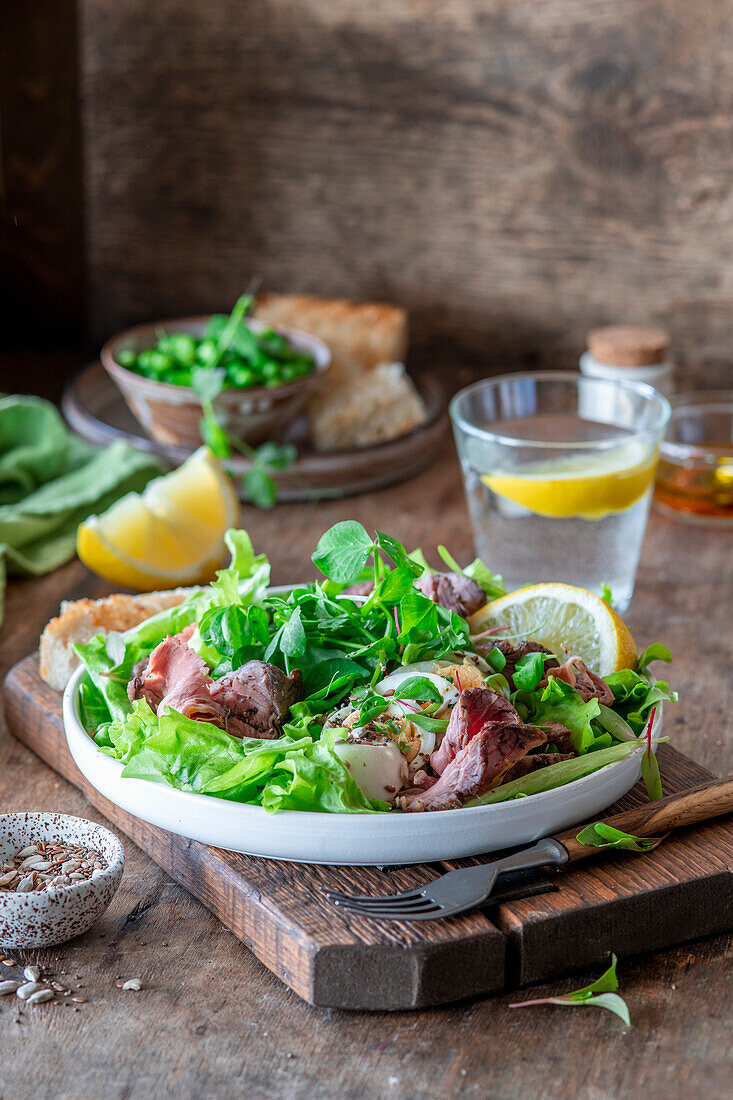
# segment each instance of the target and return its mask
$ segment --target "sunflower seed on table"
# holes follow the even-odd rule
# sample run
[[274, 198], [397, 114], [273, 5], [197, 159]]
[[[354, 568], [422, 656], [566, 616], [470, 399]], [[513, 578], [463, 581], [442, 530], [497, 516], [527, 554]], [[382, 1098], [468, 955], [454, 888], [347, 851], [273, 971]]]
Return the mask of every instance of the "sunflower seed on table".
[[32, 994], [28, 999], [27, 1003], [33, 1005], [43, 1003], [52, 1000], [54, 997], [54, 993], [51, 989], [45, 988]]
[[41, 973], [41, 968], [35, 965], [30, 965], [24, 968], [24, 977], [30, 982], [37, 982]]
[[0, 982], [0, 996], [9, 995], [7, 994], [15, 993], [21, 985], [21, 982], [14, 980], [4, 980]]
[[2, 960], [3, 964], [7, 967], [14, 967], [18, 964], [14, 958], [7, 957]]
[[42, 983], [34, 981], [30, 981], [22, 985], [16, 990], [16, 994], [21, 1000], [26, 1000], [32, 996], [35, 993], [45, 988]]
[[121, 986], [122, 990], [133, 991], [140, 991], [142, 988], [142, 981], [138, 978], [133, 978], [124, 982]]

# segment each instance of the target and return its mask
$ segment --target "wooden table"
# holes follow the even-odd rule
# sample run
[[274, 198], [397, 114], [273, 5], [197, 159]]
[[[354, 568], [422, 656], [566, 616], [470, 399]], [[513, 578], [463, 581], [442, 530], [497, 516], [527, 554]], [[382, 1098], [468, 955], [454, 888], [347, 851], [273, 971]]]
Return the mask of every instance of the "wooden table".
[[[632, 1013], [631, 1030], [604, 1011], [543, 1007], [511, 1012], [508, 995], [420, 1013], [362, 1014], [312, 1009], [281, 985], [227, 930], [128, 841], [127, 868], [121, 889], [101, 923], [81, 939], [49, 952], [28, 952], [67, 977], [88, 1001], [84, 1004], [23, 1010], [15, 998], [0, 998], [0, 1100], [120, 1097], [129, 1100], [248, 1097], [343, 1098], [491, 1097], [495, 1100], [546, 1098], [722, 1098], [730, 1095], [731, 1055], [730, 936], [623, 963], [619, 980]], [[677, 655], [672, 675], [683, 699], [668, 721], [677, 746], [720, 775], [733, 771], [733, 558], [730, 533], [690, 528], [653, 515], [648, 531], [637, 591], [628, 618], [641, 643], [663, 639]], [[429, 550], [444, 541], [461, 560], [471, 555], [470, 533], [454, 457], [448, 451], [432, 470], [401, 486], [348, 501], [281, 507], [269, 515], [247, 509], [244, 519], [257, 545], [272, 557], [274, 582], [292, 582], [314, 573], [308, 556], [320, 532], [340, 518], [353, 517]], [[35, 647], [39, 632], [62, 598], [102, 594], [109, 589], [75, 562], [43, 579], [10, 584], [0, 643], [1, 673]], [[104, 820], [70, 787], [4, 731], [0, 731], [0, 805], [3, 810], [50, 809]], [[583, 985], [583, 978], [535, 988], [527, 996], [539, 996]], [[143, 978], [141, 993], [123, 992], [114, 985], [118, 975]]]

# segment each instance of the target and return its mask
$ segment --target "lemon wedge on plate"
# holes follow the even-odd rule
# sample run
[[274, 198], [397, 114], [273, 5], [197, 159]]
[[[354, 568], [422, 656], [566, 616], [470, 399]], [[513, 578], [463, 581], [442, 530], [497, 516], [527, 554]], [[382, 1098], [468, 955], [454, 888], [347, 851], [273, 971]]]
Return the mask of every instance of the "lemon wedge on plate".
[[[489, 602], [468, 620], [472, 635], [497, 626], [507, 627], [506, 635], [515, 640], [530, 639], [539, 643], [561, 656], [564, 646], [582, 659], [591, 671], [603, 676], [622, 669], [635, 667], [637, 659], [636, 645], [627, 626], [620, 617], [604, 600], [587, 590], [560, 583], [544, 583], [524, 588]], [[496, 633], [497, 641], [503, 637], [504, 633]]]
[[77, 551], [80, 558], [91, 570], [113, 583], [140, 590], [175, 587], [184, 584], [204, 583], [212, 579], [225, 556], [224, 534], [229, 527], [236, 526], [239, 518], [239, 503], [230, 479], [217, 459], [203, 446], [174, 471], [151, 482], [141, 494], [129, 493], [100, 516], [89, 516], [77, 530]]
[[523, 467], [520, 472], [488, 473], [482, 476], [483, 483], [497, 495], [522, 506], [531, 512], [548, 518], [579, 517], [593, 520], [624, 511], [640, 500], [653, 485], [658, 455], [641, 444], [634, 442], [605, 453], [579, 455], [547, 460]]

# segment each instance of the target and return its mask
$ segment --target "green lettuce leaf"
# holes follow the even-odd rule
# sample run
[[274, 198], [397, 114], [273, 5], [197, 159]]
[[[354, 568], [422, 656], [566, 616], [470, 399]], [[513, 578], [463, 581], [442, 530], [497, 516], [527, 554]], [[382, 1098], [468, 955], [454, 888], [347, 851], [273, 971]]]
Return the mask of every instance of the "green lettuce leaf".
[[592, 722], [601, 713], [598, 700], [594, 699], [584, 702], [579, 694], [569, 685], [556, 677], [551, 677], [539, 697], [535, 693], [517, 692], [518, 699], [527, 711], [527, 719], [531, 724], [540, 726], [547, 723], [558, 722], [565, 726], [571, 732], [571, 743], [576, 753], [582, 755], [593, 749], [603, 748], [611, 744], [611, 736], [604, 731], [597, 731]]
[[333, 743], [344, 735], [341, 729], [324, 730], [320, 740], [304, 750], [287, 754], [276, 765], [276, 776], [267, 783], [262, 796], [262, 805], [269, 812], [284, 810], [305, 810], [335, 813], [364, 813], [389, 811], [388, 803], [367, 799], [333, 750]]

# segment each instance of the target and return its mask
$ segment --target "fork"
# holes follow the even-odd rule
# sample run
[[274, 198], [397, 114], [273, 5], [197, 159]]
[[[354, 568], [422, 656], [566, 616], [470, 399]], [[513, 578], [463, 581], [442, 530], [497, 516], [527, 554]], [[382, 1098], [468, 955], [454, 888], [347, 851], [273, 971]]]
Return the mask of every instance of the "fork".
[[[482, 904], [489, 898], [498, 877], [505, 872], [552, 866], [557, 868], [602, 852], [597, 846], [583, 844], [577, 838], [577, 827], [492, 862], [450, 871], [423, 886], [384, 896], [354, 895], [335, 890], [326, 891], [326, 896], [335, 905], [356, 915], [380, 919], [407, 920], [430, 920], [450, 917]], [[648, 837], [733, 812], [733, 776], [703, 784], [655, 802], [623, 812], [606, 819], [606, 825], [635, 836]]]

